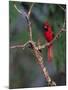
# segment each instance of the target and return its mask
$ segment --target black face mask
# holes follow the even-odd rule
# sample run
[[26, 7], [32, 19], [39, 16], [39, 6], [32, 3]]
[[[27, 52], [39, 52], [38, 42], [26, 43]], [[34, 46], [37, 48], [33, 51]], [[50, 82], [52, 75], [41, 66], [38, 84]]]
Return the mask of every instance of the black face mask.
[[44, 31], [48, 31], [48, 28], [44, 28]]
[[47, 32], [48, 30], [48, 26], [47, 24], [45, 28], [43, 24], [42, 28], [44, 29], [42, 30]]
[[44, 31], [48, 31], [48, 27], [47, 25], [44, 29]]

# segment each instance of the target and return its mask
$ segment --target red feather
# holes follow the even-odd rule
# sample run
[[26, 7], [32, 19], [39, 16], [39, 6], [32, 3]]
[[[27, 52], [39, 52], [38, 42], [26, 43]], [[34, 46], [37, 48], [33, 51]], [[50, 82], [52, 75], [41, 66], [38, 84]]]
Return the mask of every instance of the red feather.
[[[52, 29], [48, 22], [46, 22], [48, 21], [44, 22], [44, 36], [47, 41], [47, 42], [51, 42], [53, 40], [54, 36], [52, 30]], [[49, 47], [48, 45], [48, 60], [50, 63], [53, 57], [53, 47], [52, 43]]]

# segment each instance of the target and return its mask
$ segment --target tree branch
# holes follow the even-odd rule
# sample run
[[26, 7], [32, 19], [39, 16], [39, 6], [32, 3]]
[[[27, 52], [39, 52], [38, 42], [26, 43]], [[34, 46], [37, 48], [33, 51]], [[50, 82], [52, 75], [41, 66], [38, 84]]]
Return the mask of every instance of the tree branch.
[[66, 11], [65, 10], [61, 5], [57, 4], [65, 13]]
[[[29, 32], [29, 40], [23, 45], [17, 45], [9, 47], [11, 48], [25, 48], [28, 44], [31, 45], [31, 48], [35, 56], [38, 63], [39, 64], [44, 75], [46, 80], [47, 80], [48, 84], [48, 85], [53, 86], [57, 85], [56, 84], [50, 77], [48, 72], [46, 66], [44, 66], [43, 58], [42, 53], [38, 50], [41, 49], [42, 49], [51, 44], [57, 39], [58, 35], [60, 35], [60, 33], [65, 31], [64, 26], [65, 28], [65, 21], [63, 27], [58, 31], [60, 32], [57, 32], [53, 40], [49, 43], [43, 44], [45, 45], [40, 45], [40, 40], [38, 40], [37, 46], [36, 44], [32, 39], [32, 30], [30, 18], [31, 12], [34, 5], [34, 2], [30, 7], [30, 8], [27, 14], [25, 13], [27, 12], [24, 12], [26, 16], [25, 16], [27, 20]], [[14, 6], [19, 13], [23, 15], [23, 13], [18, 9], [16, 5], [14, 5]]]
[[[19, 14], [23, 15], [22, 11], [19, 9], [18, 8], [15, 3], [14, 6], [15, 8]], [[28, 20], [28, 16], [26, 12], [24, 12], [25, 18], [26, 16]]]
[[32, 3], [28, 12], [28, 13], [29, 18], [32, 10], [33, 5], [34, 7], [34, 3]]
[[29, 32], [29, 40], [33, 41], [32, 40], [32, 30], [30, 18], [31, 12], [34, 5], [34, 3], [32, 3], [29, 10], [27, 15], [29, 19], [28, 18], [28, 22]]
[[55, 43], [53, 42], [57, 39], [61, 32], [65, 32], [67, 30], [63, 29], [65, 28], [65, 21], [62, 27], [56, 34], [54, 38], [51, 42], [48, 43], [48, 42], [45, 44], [40, 46], [39, 49], [41, 49], [46, 48], [44, 47], [51, 45], [49, 44]]
[[[30, 16], [32, 8], [34, 5], [34, 3], [31, 4], [33, 5], [31, 5], [29, 10], [28, 13], [24, 12], [26, 16], [25, 16], [27, 20], [29, 31], [29, 40], [32, 40], [32, 30], [31, 25]], [[14, 5], [15, 9], [21, 14], [23, 15], [23, 14], [20, 9], [19, 10], [15, 4]]]
[[29, 43], [29, 42], [28, 40], [25, 44], [21, 45], [16, 45], [9, 47], [12, 48], [23, 48], [24, 49]]
[[47, 80], [48, 84], [48, 85], [52, 86], [56, 86], [56, 84], [50, 77], [46, 67], [44, 65], [42, 53], [39, 51], [39, 48], [38, 50], [35, 43], [31, 41], [32, 42], [30, 42], [32, 46], [32, 50], [34, 54], [34, 56], [35, 56], [38, 63], [39, 64], [44, 75], [46, 80]]

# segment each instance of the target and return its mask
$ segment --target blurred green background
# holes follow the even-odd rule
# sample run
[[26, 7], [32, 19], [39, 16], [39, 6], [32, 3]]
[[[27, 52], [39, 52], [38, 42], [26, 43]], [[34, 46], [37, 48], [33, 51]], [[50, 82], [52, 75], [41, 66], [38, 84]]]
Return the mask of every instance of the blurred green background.
[[[10, 49], [10, 59], [9, 68], [10, 66], [9, 73], [9, 88], [22, 88], [37, 87], [48, 86], [47, 81], [46, 81], [42, 72], [33, 55], [32, 51], [28, 47], [23, 50], [24, 49], [20, 48]], [[43, 45], [46, 42], [43, 35], [43, 28], [42, 28], [44, 21], [48, 20], [53, 29], [54, 35], [56, 34], [63, 25], [64, 21], [66, 18], [65, 12], [59, 7], [60, 3], [59, 5], [55, 4], [37, 3], [35, 3], [34, 8], [33, 6], [32, 11], [30, 19], [32, 23], [32, 27], [33, 39], [35, 41], [37, 41], [40, 36], [40, 38], [42, 42]], [[28, 38], [29, 38], [28, 31], [28, 26], [27, 21], [25, 17], [24, 11], [27, 12], [28, 12], [29, 8], [32, 3], [26, 2], [9, 1], [9, 30], [10, 38], [9, 36], [10, 46], [11, 46], [19, 44], [23, 44], [23, 43], [27, 42]], [[47, 48], [43, 49], [42, 51], [44, 59], [44, 63], [48, 70], [49, 74], [54, 81], [58, 84], [56, 85], [66, 85], [66, 32], [62, 32], [64, 33], [61, 33], [58, 39], [54, 42], [53, 47], [54, 57], [52, 62], [50, 63], [48, 63], [47, 58]], [[16, 4], [18, 8], [22, 11], [23, 15], [20, 15], [16, 10], [14, 7], [14, 4]], [[61, 5], [61, 7], [63, 7], [66, 11], [66, 5]]]

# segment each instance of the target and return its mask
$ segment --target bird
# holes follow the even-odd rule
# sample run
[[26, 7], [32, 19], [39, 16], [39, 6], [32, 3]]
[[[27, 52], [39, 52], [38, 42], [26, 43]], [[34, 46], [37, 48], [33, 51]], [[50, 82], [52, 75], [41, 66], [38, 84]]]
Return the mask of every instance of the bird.
[[[53, 40], [54, 36], [54, 34], [51, 26], [48, 21], [45, 21], [43, 25], [43, 31], [44, 37], [47, 42], [48, 43], [49, 43]], [[47, 49], [49, 50], [47, 50], [48, 62], [51, 62], [53, 58], [53, 44], [51, 44], [47, 46]]]

